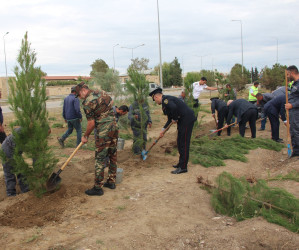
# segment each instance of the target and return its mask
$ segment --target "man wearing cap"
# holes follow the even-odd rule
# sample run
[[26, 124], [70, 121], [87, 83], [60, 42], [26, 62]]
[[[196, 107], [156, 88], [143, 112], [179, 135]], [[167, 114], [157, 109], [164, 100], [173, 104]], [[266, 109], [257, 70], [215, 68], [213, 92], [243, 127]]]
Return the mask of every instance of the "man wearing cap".
[[176, 97], [165, 95], [163, 95], [161, 88], [157, 88], [149, 94], [158, 105], [162, 104], [162, 108], [164, 115], [167, 115], [168, 119], [161, 131], [160, 137], [163, 137], [165, 129], [172, 123], [177, 123], [178, 134], [177, 138], [177, 142], [178, 150], [180, 155], [178, 164], [174, 166], [175, 170], [170, 173], [175, 174], [179, 174], [187, 172], [187, 166], [189, 158], [189, 153], [190, 141], [192, 133], [193, 126], [196, 118], [192, 109], [191, 109], [183, 102]]
[[[112, 189], [116, 189], [115, 183], [117, 167], [117, 150], [118, 128], [112, 106], [113, 102], [111, 97], [104, 91], [94, 91], [88, 88], [88, 86], [83, 82], [82, 82], [76, 86], [76, 95], [81, 99], [83, 99], [82, 105], [88, 121], [86, 131], [81, 139], [82, 143], [87, 143], [90, 134], [95, 130], [95, 144], [96, 148], [95, 155], [95, 182], [94, 187], [85, 191], [86, 195], [103, 195], [103, 186]], [[106, 183], [104, 183], [104, 171], [107, 161], [107, 157], [109, 158], [108, 169], [108, 177]]]
[[80, 109], [80, 104], [79, 100], [75, 97], [76, 92], [75, 90], [76, 86], [71, 87], [71, 93], [64, 99], [63, 110], [63, 117], [68, 126], [67, 130], [62, 136], [57, 138], [59, 143], [63, 148], [64, 146], [64, 142], [67, 138], [68, 136], [72, 134], [74, 128], [76, 129], [77, 135], [77, 143], [76, 141], [77, 146], [80, 144], [81, 140], [82, 132], [81, 123], [82, 119], [82, 115]]
[[[217, 124], [217, 130], [221, 129], [223, 127], [224, 121], [225, 120], [227, 119], [228, 111], [228, 107], [226, 103], [222, 100], [221, 100], [217, 97], [216, 97], [209, 99], [213, 102], [211, 102], [211, 107], [212, 115], [215, 119], [215, 111], [217, 110], [218, 121]], [[227, 135], [230, 136], [231, 131], [231, 127], [228, 127], [227, 130]], [[221, 134], [222, 130], [219, 130], [217, 134], [219, 137]]]

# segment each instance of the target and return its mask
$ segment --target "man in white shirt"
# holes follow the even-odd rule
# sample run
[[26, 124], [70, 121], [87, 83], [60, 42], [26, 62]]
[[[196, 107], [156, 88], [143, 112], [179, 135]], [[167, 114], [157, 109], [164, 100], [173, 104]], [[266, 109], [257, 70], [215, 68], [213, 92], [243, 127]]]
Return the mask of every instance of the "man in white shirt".
[[202, 77], [199, 82], [194, 82], [193, 85], [193, 91], [192, 96], [193, 94], [194, 102], [193, 107], [195, 108], [199, 107], [199, 103], [198, 99], [200, 95], [200, 93], [204, 90], [217, 90], [217, 88], [215, 87], [209, 87], [206, 85], [207, 81], [207, 79], [206, 77]]

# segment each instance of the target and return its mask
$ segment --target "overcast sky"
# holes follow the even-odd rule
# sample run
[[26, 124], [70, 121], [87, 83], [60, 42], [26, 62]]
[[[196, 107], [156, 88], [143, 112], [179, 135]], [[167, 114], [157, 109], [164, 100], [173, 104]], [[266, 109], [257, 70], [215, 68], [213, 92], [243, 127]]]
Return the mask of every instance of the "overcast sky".
[[[5, 36], [8, 75], [12, 75], [22, 38], [27, 30], [32, 47], [37, 53], [37, 64], [49, 75], [89, 75], [91, 69], [90, 65], [98, 58], [105, 60], [109, 66], [113, 68], [113, 45], [120, 44], [114, 47], [115, 61], [115, 67], [121, 73], [125, 73], [132, 56], [132, 50], [120, 47], [133, 48], [142, 44], [146, 45], [133, 49], [134, 57], [144, 57], [150, 60], [149, 64], [152, 68], [159, 63], [159, 53], [157, 11], [157, 0], [25, 0], [0, 0], [0, 76], [5, 76], [3, 36], [8, 30], [9, 34]], [[162, 58], [162, 62], [171, 62], [176, 56], [185, 72], [196, 71], [202, 69], [217, 69], [222, 72], [228, 72], [235, 63], [241, 63], [241, 24], [230, 20], [242, 20], [243, 30], [244, 66], [248, 68], [256, 66], [260, 69], [266, 65], [271, 66], [277, 62], [277, 40], [278, 42], [278, 62], [285, 65], [295, 64], [299, 66], [299, 20], [298, 16], [299, 4], [298, 0], [187, 0], [159, 0]]]

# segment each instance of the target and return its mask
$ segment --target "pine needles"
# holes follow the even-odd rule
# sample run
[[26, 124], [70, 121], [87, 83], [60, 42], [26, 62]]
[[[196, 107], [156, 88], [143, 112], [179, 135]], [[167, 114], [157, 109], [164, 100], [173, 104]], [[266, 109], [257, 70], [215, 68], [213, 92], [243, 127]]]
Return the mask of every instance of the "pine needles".
[[238, 135], [231, 138], [223, 139], [219, 138], [209, 139], [208, 137], [194, 138], [191, 143], [190, 152], [190, 158], [193, 164], [200, 164], [205, 167], [216, 166], [226, 166], [223, 160], [230, 159], [245, 162], [247, 161], [245, 154], [249, 154], [249, 150], [260, 148], [272, 150], [276, 151], [280, 151], [284, 146], [269, 139], [258, 138], [252, 139], [244, 138]]
[[216, 212], [222, 214], [234, 217], [239, 221], [255, 217], [262, 216], [269, 222], [277, 224], [297, 233], [299, 232], [299, 200], [285, 190], [278, 188], [269, 187], [264, 180], [260, 180], [252, 186], [243, 178], [237, 179], [227, 172], [223, 172], [217, 179], [217, 187], [205, 183], [199, 178], [199, 182], [203, 183], [208, 189], [212, 189], [212, 205]]

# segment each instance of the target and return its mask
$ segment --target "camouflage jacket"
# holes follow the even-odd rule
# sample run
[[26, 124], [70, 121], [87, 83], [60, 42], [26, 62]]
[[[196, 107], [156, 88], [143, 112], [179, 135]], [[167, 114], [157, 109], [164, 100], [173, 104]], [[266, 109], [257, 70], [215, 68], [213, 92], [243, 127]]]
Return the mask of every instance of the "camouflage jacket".
[[115, 121], [114, 113], [113, 111], [112, 104], [113, 102], [111, 97], [104, 91], [90, 91], [89, 95], [87, 95], [87, 96], [82, 103], [84, 112], [85, 112], [87, 120], [95, 120], [96, 123], [103, 122], [111, 122]]

